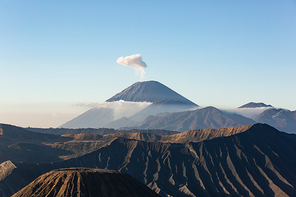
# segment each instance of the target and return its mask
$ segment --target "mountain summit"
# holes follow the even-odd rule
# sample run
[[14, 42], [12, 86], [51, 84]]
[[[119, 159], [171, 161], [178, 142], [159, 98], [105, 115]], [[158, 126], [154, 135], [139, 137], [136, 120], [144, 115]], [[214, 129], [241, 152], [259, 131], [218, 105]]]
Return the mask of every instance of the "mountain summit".
[[250, 102], [246, 104], [239, 107], [240, 108], [254, 108], [265, 107], [269, 107], [273, 108], [274, 107], [270, 105], [266, 105], [266, 104], [261, 102], [257, 103], [253, 102]]
[[109, 99], [106, 101], [109, 102], [122, 100], [126, 101], [143, 102], [145, 101], [150, 102], [154, 102], [152, 103], [170, 100], [182, 102], [196, 107], [197, 105], [171, 89], [164, 85], [156, 81], [146, 81], [144, 82], [139, 82], [135, 83]]
[[[146, 81], [144, 82], [139, 82], [135, 83], [129, 87], [118, 93], [106, 101], [108, 103], [113, 102], [115, 103], [112, 107], [95, 107], [89, 110], [84, 113], [60, 126], [66, 128], [100, 128], [104, 127], [113, 128], [118, 128], [122, 127], [131, 126], [131, 124], [136, 124], [144, 120], [147, 116], [151, 115], [155, 115], [159, 113], [172, 112], [176, 112], [185, 111], [199, 106], [196, 104], [164, 85], [156, 81]], [[125, 101], [134, 102], [140, 104], [145, 101], [153, 103], [146, 108], [140, 109], [129, 107], [129, 109], [120, 109], [120, 106], [115, 104], [116, 102], [120, 102], [121, 100]], [[125, 105], [123, 101], [120, 105], [124, 105]], [[132, 115], [131, 112], [135, 112]]]
[[91, 197], [103, 196], [130, 197], [142, 196], [145, 197], [161, 197], [149, 188], [144, 184], [129, 175], [119, 172], [112, 170], [95, 169], [83, 168], [70, 168], [66, 169], [62, 169], [54, 170], [40, 176], [31, 183], [12, 196], [15, 197], [44, 196], [51, 197], [66, 197], [64, 196]]

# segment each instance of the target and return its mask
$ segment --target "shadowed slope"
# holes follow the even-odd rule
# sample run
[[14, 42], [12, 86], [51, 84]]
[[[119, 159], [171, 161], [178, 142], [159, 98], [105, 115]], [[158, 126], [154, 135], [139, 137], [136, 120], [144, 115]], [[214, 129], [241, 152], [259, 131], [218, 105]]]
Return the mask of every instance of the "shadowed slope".
[[71, 154], [71, 152], [65, 150], [57, 149], [47, 146], [41, 143], [50, 143], [57, 142], [62, 143], [73, 139], [68, 137], [64, 137], [57, 135], [47, 134], [29, 131], [25, 129], [18, 127], [10, 125], [4, 124], [0, 124], [0, 162], [8, 160], [16, 161], [33, 162], [41, 162], [39, 161], [47, 162], [63, 160], [59, 158], [60, 155], [64, 155]]
[[231, 113], [226, 113], [221, 111], [216, 108], [212, 107], [205, 107], [207, 108], [198, 109], [193, 111], [177, 112], [175, 113], [161, 114], [153, 116], [149, 116], [139, 125], [133, 128], [142, 129], [162, 129], [173, 130], [181, 132], [195, 129], [212, 128], [225, 128], [230, 127], [247, 125], [254, 124], [255, 121], [237, 114]]
[[33, 180], [41, 174], [56, 168], [75, 167], [86, 167], [118, 170], [129, 174], [147, 185], [162, 195], [167, 194], [175, 196], [224, 196], [228, 195], [233, 196], [296, 196], [296, 139], [295, 135], [283, 133], [265, 124], [256, 124], [247, 129], [243, 132], [227, 137], [217, 138], [200, 142], [193, 142], [181, 144], [176, 144], [156, 142], [149, 142], [124, 139], [120, 138], [114, 141], [108, 146], [81, 157], [65, 161], [48, 164], [36, 164], [14, 163], [17, 168], [13, 169], [10, 175], [3, 176], [0, 185], [1, 191], [6, 192], [16, 191]]
[[156, 114], [168, 112], [168, 113], [186, 111], [198, 106], [189, 105], [186, 103], [180, 101], [168, 100], [164, 100], [166, 101], [162, 101], [156, 102], [130, 117], [128, 118], [131, 120], [136, 122], [140, 122], [150, 115], [156, 115]]
[[36, 132], [29, 131], [20, 127], [15, 126], [6, 124], [0, 124], [0, 141], [2, 146], [4, 142], [5, 143], [8, 142], [8, 143], [16, 141], [29, 142], [51, 141], [56, 141], [61, 140], [59, 141], [68, 140], [58, 135], [49, 134], [45, 134]]
[[219, 137], [225, 137], [240, 133], [245, 131], [251, 127], [253, 125], [246, 125], [248, 126], [235, 127], [216, 129], [204, 129], [190, 130], [185, 132], [169, 135], [156, 135], [152, 133], [146, 133], [142, 132], [134, 133], [123, 133], [104, 135], [101, 140], [104, 140], [109, 141], [109, 139], [114, 139], [119, 137], [128, 139], [132, 139], [144, 141], [157, 142], [181, 143], [190, 142], [197, 142], [205, 140], [207, 140]]
[[164, 142], [177, 143], [193, 142], [197, 142], [205, 140], [208, 140], [219, 137], [225, 137], [244, 132], [249, 129], [253, 125], [246, 125], [248, 126], [232, 127], [228, 128], [212, 129], [203, 129], [191, 130], [184, 132], [172, 135], [168, 135], [162, 136], [160, 141]]
[[255, 121], [268, 124], [278, 129], [279, 130], [288, 132], [292, 133], [296, 133], [296, 111], [292, 111], [283, 109], [278, 109], [272, 108], [267, 110], [266, 110], [260, 114], [255, 118]]
[[91, 169], [80, 168], [76, 169], [71, 168], [69, 169], [64, 169], [54, 170], [40, 176], [31, 183], [17, 193], [12, 196], [15, 197], [30, 197], [34, 196], [61, 197], [77, 196], [78, 197], [95, 197], [99, 196], [118, 197], [156, 197], [160, 195], [158, 195], [145, 185], [132, 177], [126, 174], [111, 170]]

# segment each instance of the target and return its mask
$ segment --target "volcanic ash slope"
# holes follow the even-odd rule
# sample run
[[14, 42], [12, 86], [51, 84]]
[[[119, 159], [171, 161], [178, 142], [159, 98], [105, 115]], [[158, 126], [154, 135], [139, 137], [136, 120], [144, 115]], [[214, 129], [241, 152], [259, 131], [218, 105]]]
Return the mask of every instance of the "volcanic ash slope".
[[51, 171], [42, 175], [37, 178], [31, 183], [15, 194], [14, 193], [13, 197], [30, 197], [34, 196], [61, 197], [77, 196], [78, 197], [96, 197], [100, 196], [105, 197], [158, 197], [160, 196], [153, 191], [144, 184], [130, 176], [130, 175], [112, 170], [93, 169], [79, 168], [71, 168], [67, 169], [60, 169]]

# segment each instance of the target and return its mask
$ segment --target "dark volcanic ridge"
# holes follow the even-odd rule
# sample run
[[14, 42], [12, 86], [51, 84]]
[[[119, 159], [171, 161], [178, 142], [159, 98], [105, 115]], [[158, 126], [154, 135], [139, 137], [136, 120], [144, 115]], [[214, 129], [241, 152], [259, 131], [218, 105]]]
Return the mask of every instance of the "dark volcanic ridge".
[[[296, 196], [296, 135], [280, 132], [271, 126], [264, 124], [256, 124], [249, 127], [217, 131], [215, 132], [221, 136], [219, 133], [233, 133], [233, 135], [226, 137], [220, 137], [199, 142], [175, 143], [150, 142], [119, 138], [115, 140], [109, 145], [91, 153], [80, 157], [60, 162], [32, 164], [22, 163], [6, 163], [1, 171], [1, 175], [0, 190], [7, 195], [17, 191], [32, 181], [37, 177], [44, 173], [57, 168], [80, 167], [108, 169], [120, 171], [128, 174], [145, 184], [161, 195], [184, 196], [280, 196]], [[7, 168], [10, 173], [5, 173]]]
[[83, 168], [70, 168], [66, 169], [60, 169], [51, 171], [42, 175], [37, 178], [32, 182], [17, 193], [12, 196], [15, 197], [29, 197], [36, 196], [59, 197], [77, 196], [78, 197], [96, 197], [100, 196], [109, 197], [140, 197], [138, 196], [147, 197], [158, 197], [160, 196], [153, 191], [144, 184], [127, 174], [120, 172], [112, 170]]
[[105, 135], [111, 134], [126, 133], [138, 133], [136, 132], [151, 133], [157, 135], [170, 135], [175, 134], [180, 132], [160, 129], [138, 129], [124, 130], [108, 128], [82, 128], [78, 129], [60, 128], [35, 128], [29, 127], [31, 128], [24, 128], [24, 129], [35, 132], [42, 133], [53, 134], [57, 135], [74, 134], [86, 134]]

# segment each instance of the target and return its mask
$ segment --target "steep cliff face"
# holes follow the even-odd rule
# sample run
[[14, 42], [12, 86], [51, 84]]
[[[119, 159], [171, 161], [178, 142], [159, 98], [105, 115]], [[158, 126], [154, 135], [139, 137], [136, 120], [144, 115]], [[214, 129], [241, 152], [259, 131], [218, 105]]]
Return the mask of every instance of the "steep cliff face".
[[15, 197], [29, 197], [36, 196], [59, 197], [67, 197], [71, 196], [84, 197], [96, 197], [100, 196], [117, 197], [136, 197], [140, 196], [145, 197], [158, 197], [160, 196], [153, 191], [144, 184], [127, 174], [111, 170], [94, 169], [78, 168], [71, 168], [65, 169], [54, 170], [44, 174], [35, 179], [34, 181], [12, 196]]
[[53, 169], [69, 167], [87, 167], [117, 170], [128, 174], [152, 188], [161, 195], [188, 196], [296, 196], [296, 139], [295, 135], [283, 133], [265, 124], [257, 124], [247, 128], [229, 131], [234, 134], [225, 138], [225, 136], [199, 142], [177, 143], [149, 142], [119, 138], [106, 147], [99, 149], [99, 150], [81, 157], [61, 162], [42, 164], [37, 164], [15, 163], [16, 168], [0, 182], [0, 187], [3, 191], [7, 191], [8, 185], [10, 190], [16, 192], [30, 182], [40, 175]]

